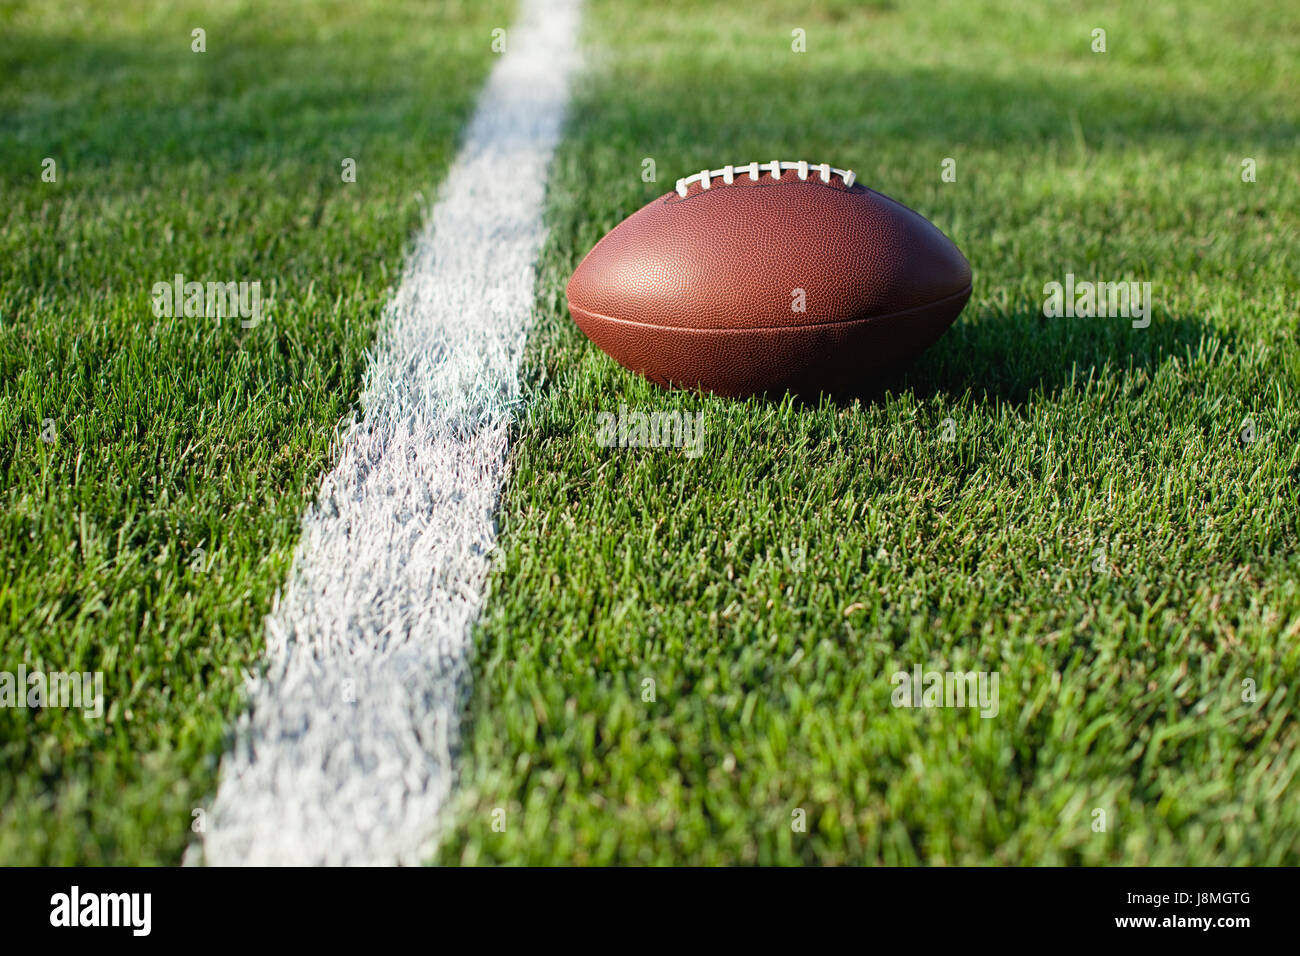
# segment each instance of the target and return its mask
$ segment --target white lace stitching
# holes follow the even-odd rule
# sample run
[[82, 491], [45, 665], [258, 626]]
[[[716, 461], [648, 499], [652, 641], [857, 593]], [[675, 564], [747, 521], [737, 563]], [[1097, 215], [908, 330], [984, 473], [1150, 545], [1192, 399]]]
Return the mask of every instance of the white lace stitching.
[[731, 186], [738, 171], [747, 172], [751, 181], [758, 181], [760, 174], [760, 168], [769, 171], [775, 179], [780, 179], [784, 171], [796, 170], [800, 181], [807, 181], [810, 169], [816, 170], [822, 183], [829, 183], [832, 175], [839, 175], [846, 188], [851, 188], [855, 180], [855, 173], [851, 170], [836, 169], [827, 164], [812, 165], [806, 161], [792, 162], [772, 161], [767, 163], [754, 162], [747, 165], [729, 165], [717, 170], [705, 170], [677, 181], [676, 190], [681, 197], [685, 198], [692, 183], [698, 182], [704, 190], [710, 189], [712, 178], [722, 177], [724, 183]]

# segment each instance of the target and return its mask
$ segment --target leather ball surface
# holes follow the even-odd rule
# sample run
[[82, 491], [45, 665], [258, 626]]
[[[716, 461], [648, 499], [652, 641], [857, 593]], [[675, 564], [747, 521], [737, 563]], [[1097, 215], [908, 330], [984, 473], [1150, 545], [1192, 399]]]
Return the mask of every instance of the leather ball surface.
[[789, 163], [775, 176], [772, 162], [710, 171], [678, 182], [678, 189], [651, 202], [611, 230], [583, 260], [568, 283], [567, 298], [574, 321], [594, 343], [626, 367], [662, 385], [704, 389], [731, 397], [782, 390], [827, 390], [871, 384], [871, 379], [916, 355], [942, 334], [961, 312], [971, 292], [971, 268], [961, 252], [939, 229], [908, 207], [854, 182], [853, 173], [824, 166]]

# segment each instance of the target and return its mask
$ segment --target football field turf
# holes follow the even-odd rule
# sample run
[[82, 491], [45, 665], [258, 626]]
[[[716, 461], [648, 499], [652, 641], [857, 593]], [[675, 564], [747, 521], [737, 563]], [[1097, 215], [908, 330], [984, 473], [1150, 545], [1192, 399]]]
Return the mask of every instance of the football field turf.
[[[1282, 4], [1070, 7], [1038, 4], [830, 4], [816, 17], [773, 4], [604, 4], [588, 8], [588, 44], [599, 53], [552, 181], [553, 236], [541, 266], [542, 327], [533, 339], [534, 393], [519, 430], [492, 594], [480, 633], [460, 807], [439, 859], [450, 862], [1228, 863], [1300, 861], [1297, 533], [1297, 134], [1297, 20]], [[885, 394], [863, 402], [735, 401], [665, 393], [618, 368], [573, 329], [562, 290], [577, 261], [605, 231], [683, 176], [722, 164], [790, 158], [854, 168], [859, 180], [927, 214], [963, 248], [975, 271], [975, 295], [954, 328]], [[1152, 281], [1156, 312], [1148, 329], [1121, 319], [1044, 319], [1043, 284], [1078, 278]], [[968, 710], [892, 708], [893, 673], [923, 670], [998, 672], [1001, 711], [987, 720]], [[702, 412], [705, 453], [599, 446], [599, 413]], [[1092, 28], [1108, 28], [1108, 53], [1090, 51]], [[1242, 158], [1258, 160], [1259, 182], [1241, 182]], [[654, 159], [660, 181], [641, 182], [642, 159]], [[791, 52], [793, 29], [806, 30], [807, 53]], [[1258, 426], [1253, 445], [1239, 439], [1247, 416]], [[957, 182], [940, 181], [947, 157], [956, 159]]]
[[[356, 393], [374, 326], [492, 60], [490, 30], [510, 22], [509, 2], [182, 4], [5, 4], [0, 19], [0, 344], [0, 670], [104, 671], [105, 719], [85, 720], [79, 711], [0, 709], [0, 863], [176, 863], [216, 785], [215, 770], [240, 706], [241, 668], [257, 668], [264, 616], [289, 567], [303, 507], [327, 465], [330, 441]], [[245, 330], [238, 319], [154, 319], [150, 289], [178, 273], [199, 281], [258, 280], [273, 299], [266, 323]], [[56, 159], [57, 182], [41, 181], [43, 158]], [[206, 30], [206, 53], [191, 51], [194, 28]], [[356, 182], [341, 178], [347, 158], [356, 160]], [[40, 439], [52, 419], [52, 444]]]
[[[589, 60], [551, 176], [535, 328], [485, 614], [475, 632], [457, 794], [440, 825], [439, 863], [1300, 863], [1299, 344], [1300, 16], [1279, 0], [1190, 5], [832, 2], [792, 13], [784, 4], [589, 2], [583, 32]], [[179, 861], [241, 708], [240, 670], [257, 666], [263, 618], [285, 577], [304, 508], [328, 462], [333, 431], [355, 401], [373, 328], [491, 62], [490, 31], [511, 24], [511, 3], [290, 3], [190, 8], [134, 2], [104, 8], [48, 2], [0, 9], [0, 669], [104, 670], [111, 706], [97, 723], [74, 711], [0, 708], [0, 863], [171, 863]], [[974, 296], [954, 327], [906, 373], [858, 400], [722, 399], [661, 391], [615, 365], [571, 325], [563, 288], [580, 257], [623, 217], [701, 168], [774, 159], [830, 162], [929, 217], [961, 246], [975, 272]], [[149, 289], [174, 274], [275, 283], [271, 321], [249, 330], [232, 321], [154, 319]], [[1152, 282], [1153, 320], [1045, 318], [1043, 285], [1078, 280]], [[998, 713], [894, 707], [892, 675], [917, 669], [998, 674]], [[619, 410], [701, 414], [704, 449], [601, 447], [599, 417]], [[339, 181], [343, 158], [357, 158], [357, 183]], [[206, 28], [208, 53], [190, 52], [193, 28]], [[43, 158], [57, 160], [58, 182], [41, 181]]]

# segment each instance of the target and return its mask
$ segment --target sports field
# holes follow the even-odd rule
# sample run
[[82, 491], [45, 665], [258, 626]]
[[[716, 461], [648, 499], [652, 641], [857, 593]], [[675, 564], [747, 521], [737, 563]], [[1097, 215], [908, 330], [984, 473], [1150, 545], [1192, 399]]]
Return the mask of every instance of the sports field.
[[[489, 31], [510, 18], [508, 3], [462, 3], [88, 4], [43, 1], [0, 9], [0, 367], [0, 670], [103, 671], [108, 708], [103, 720], [84, 720], [78, 711], [0, 709], [0, 861], [7, 863], [176, 863], [215, 785], [217, 764], [239, 709], [240, 671], [257, 667], [265, 616], [297, 540], [300, 512], [328, 462], [330, 439], [357, 392], [367, 346], [408, 244], [448, 163], [492, 56]], [[246, 330], [239, 319], [155, 319], [151, 287], [178, 274], [203, 280], [258, 280], [273, 298], [267, 321]], [[45, 157], [56, 159], [57, 182], [40, 179]], [[194, 28], [206, 29], [206, 53], [192, 52]], [[346, 158], [356, 160], [356, 182], [341, 180]], [[54, 442], [40, 440], [52, 418]]]
[[[436, 863], [1300, 864], [1300, 277], [1300, 12], [1279, 0], [1192, 4], [824, 3], [794, 13], [778, 3], [588, 1], [581, 36], [587, 60], [548, 182], [546, 239], [485, 609], [474, 630], [453, 796], [439, 820]], [[194, 840], [192, 810], [207, 805], [242, 707], [241, 670], [258, 668], [263, 624], [298, 541], [299, 519], [329, 463], [336, 426], [356, 403], [375, 326], [493, 60], [491, 30], [512, 24], [510, 3], [313, 3], [191, 8], [134, 1], [107, 7], [45, 2], [0, 7], [0, 670], [104, 671], [109, 709], [99, 721], [73, 710], [0, 708], [0, 863], [175, 863]], [[723, 399], [661, 390], [615, 365], [571, 324], [563, 289], [578, 260], [617, 222], [699, 169], [774, 158], [830, 162], [927, 216], [959, 244], [975, 271], [974, 295], [956, 325], [907, 371], [854, 398]], [[154, 317], [149, 289], [176, 274], [258, 279], [275, 292], [269, 323]], [[1045, 283], [1150, 281], [1151, 323], [1044, 315]], [[701, 414], [703, 449], [602, 447], [599, 415], [621, 410]], [[997, 710], [894, 707], [896, 672], [997, 674]], [[191, 52], [193, 28], [206, 27], [208, 53]], [[357, 158], [357, 182], [339, 181], [345, 157]], [[41, 180], [43, 158], [57, 160], [58, 182]]]

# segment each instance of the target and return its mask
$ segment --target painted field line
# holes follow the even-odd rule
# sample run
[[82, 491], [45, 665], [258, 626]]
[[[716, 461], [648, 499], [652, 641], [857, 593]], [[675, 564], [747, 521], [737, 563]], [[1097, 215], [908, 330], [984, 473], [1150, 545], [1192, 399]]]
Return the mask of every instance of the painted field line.
[[302, 537], [284, 590], [267, 620], [267, 671], [250, 685], [250, 708], [238, 727], [235, 749], [224, 760], [218, 794], [206, 817], [202, 849], [190, 855], [210, 864], [385, 864], [422, 862], [432, 852], [438, 814], [450, 792], [460, 706], [465, 702], [470, 628], [480, 610], [512, 415], [519, 398], [518, 366], [534, 303], [535, 263], [544, 238], [542, 207], [548, 165], [559, 137], [571, 78], [578, 61], [579, 0], [524, 0], [451, 170], [389, 307], [364, 380], [360, 419], [339, 439], [336, 463], [303, 521]]

